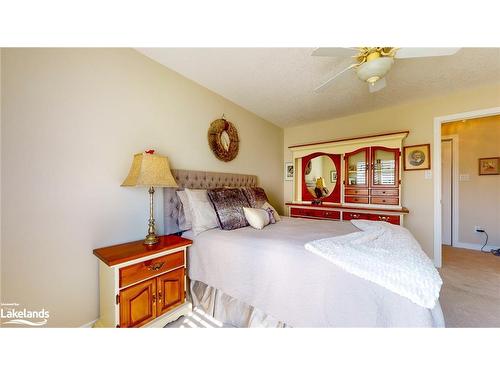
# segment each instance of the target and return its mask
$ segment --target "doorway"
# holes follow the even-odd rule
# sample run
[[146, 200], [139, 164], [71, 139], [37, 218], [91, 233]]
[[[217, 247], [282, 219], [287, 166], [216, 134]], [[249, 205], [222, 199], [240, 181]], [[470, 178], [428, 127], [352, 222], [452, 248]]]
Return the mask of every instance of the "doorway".
[[[492, 108], [436, 117], [434, 119], [434, 134], [432, 151], [434, 156], [432, 163], [433, 174], [434, 200], [434, 262], [436, 267], [441, 267], [442, 263], [442, 217], [441, 198], [442, 192], [441, 185], [441, 141], [442, 137], [441, 132], [441, 128], [443, 123], [460, 120], [478, 118], [496, 115], [500, 115], [500, 107], [496, 107]], [[456, 211], [454, 215], [458, 215]]]

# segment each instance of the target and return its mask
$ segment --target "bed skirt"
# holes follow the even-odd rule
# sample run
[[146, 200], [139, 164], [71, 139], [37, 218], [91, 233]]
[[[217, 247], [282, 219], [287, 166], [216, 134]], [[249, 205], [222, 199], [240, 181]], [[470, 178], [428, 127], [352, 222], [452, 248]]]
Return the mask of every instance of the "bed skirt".
[[190, 280], [189, 297], [193, 305], [193, 308], [197, 308], [222, 323], [224, 327], [251, 328], [261, 327], [270, 328], [280, 328], [291, 327], [260, 310], [226, 294], [219, 289], [207, 285], [199, 281]]

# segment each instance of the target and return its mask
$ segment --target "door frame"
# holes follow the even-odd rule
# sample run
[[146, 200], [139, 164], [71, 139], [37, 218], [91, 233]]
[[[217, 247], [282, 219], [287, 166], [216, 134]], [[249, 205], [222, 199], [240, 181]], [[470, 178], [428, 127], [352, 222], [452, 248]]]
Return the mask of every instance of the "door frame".
[[495, 107], [491, 108], [442, 116], [434, 117], [434, 129], [433, 145], [432, 149], [433, 157], [432, 167], [434, 176], [433, 182], [434, 190], [434, 261], [435, 266], [439, 268], [442, 266], [442, 234], [441, 227], [442, 223], [441, 194], [441, 127], [443, 123], [455, 121], [486, 117], [500, 114], [500, 107]]
[[446, 140], [451, 140], [452, 144], [452, 192], [451, 209], [452, 213], [451, 217], [452, 223], [452, 237], [451, 241], [453, 246], [457, 246], [459, 242], [458, 236], [459, 230], [459, 138], [458, 134], [452, 134], [448, 135], [442, 136], [441, 141]]

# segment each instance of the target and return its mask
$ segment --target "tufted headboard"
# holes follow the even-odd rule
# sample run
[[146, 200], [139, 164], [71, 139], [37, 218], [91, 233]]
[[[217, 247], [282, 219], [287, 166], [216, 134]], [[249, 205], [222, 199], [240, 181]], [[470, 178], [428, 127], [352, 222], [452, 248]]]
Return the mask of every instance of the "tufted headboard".
[[177, 170], [173, 169], [172, 173], [178, 184], [179, 188], [163, 188], [164, 200], [164, 234], [171, 234], [179, 232], [178, 222], [180, 203], [176, 191], [186, 188], [199, 189], [208, 189], [222, 187], [253, 187], [257, 186], [257, 176], [253, 175], [236, 174], [215, 172], [196, 171], [186, 170]]

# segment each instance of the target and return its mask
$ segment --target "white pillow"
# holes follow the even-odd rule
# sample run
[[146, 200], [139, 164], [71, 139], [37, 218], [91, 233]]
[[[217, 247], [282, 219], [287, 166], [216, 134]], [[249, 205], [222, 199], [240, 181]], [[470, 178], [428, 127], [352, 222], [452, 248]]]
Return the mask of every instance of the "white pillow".
[[266, 210], [246, 207], [243, 207], [244, 214], [246, 219], [250, 225], [255, 229], [261, 229], [269, 224], [270, 220], [269, 216], [270, 216]]
[[218, 227], [218, 222], [216, 213], [210, 201], [206, 190], [202, 189], [185, 189], [186, 194], [188, 199], [188, 203], [192, 222], [192, 229], [195, 235], [197, 235], [207, 230]]
[[179, 229], [182, 231], [186, 231], [191, 229], [192, 227], [192, 217], [191, 215], [189, 201], [187, 195], [185, 191], [176, 191], [176, 193], [182, 205], [182, 212], [180, 212], [179, 217]]
[[278, 213], [274, 207], [272, 206], [267, 202], [263, 204], [261, 208], [265, 210], [265, 209], [269, 209], [268, 208], [272, 210], [273, 215], [276, 222], [281, 221], [280, 215]]

